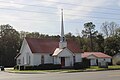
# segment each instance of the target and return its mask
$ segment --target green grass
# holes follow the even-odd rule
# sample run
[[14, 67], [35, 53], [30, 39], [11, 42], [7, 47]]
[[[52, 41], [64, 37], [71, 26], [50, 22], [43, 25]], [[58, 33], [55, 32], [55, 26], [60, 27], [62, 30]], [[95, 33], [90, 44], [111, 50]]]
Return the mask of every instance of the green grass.
[[85, 69], [88, 70], [104, 70], [104, 68], [100, 68], [97, 66], [90, 66], [92, 67]]
[[117, 66], [108, 66], [108, 68], [100, 68], [97, 66], [92, 66], [89, 68], [86, 69], [88, 70], [105, 70], [109, 69], [107, 70], [112, 69], [120, 69], [120, 65], [115, 65]]
[[115, 65], [117, 66], [109, 66], [108, 69], [120, 69], [120, 65]]
[[74, 70], [76, 69], [65, 69], [51, 70], [18, 70], [10, 69], [6, 70], [7, 72], [18, 73], [40, 73], [53, 72], [63, 72], [68, 73], [77, 72], [90, 71], [94, 71], [98, 70], [96, 71], [105, 70], [111, 70], [120, 69], [120, 65], [118, 66], [110, 66], [107, 68], [100, 68], [97, 66], [91, 66], [90, 68], [84, 69]]

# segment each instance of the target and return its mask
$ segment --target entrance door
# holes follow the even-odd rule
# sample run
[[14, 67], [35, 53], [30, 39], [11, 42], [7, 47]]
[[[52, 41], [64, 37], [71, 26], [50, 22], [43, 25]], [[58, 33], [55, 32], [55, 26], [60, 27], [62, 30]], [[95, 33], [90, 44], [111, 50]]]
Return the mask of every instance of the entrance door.
[[64, 67], [65, 65], [65, 57], [61, 57], [61, 66]]

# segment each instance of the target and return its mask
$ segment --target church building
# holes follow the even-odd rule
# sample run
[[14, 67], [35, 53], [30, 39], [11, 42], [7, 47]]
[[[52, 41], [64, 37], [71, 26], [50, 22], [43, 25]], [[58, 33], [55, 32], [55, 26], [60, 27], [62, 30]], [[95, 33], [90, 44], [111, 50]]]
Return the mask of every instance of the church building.
[[25, 67], [25, 65], [29, 66], [27, 65], [33, 66], [43, 64], [51, 64], [49, 63], [56, 64], [61, 64], [61, 66], [66, 67], [73, 66], [75, 62], [80, 62], [82, 61], [81, 54], [82, 52], [79, 45], [73, 40], [66, 40], [64, 33], [63, 16], [63, 12], [62, 10], [61, 23], [61, 31], [60, 40], [52, 39], [45, 39], [29, 38], [24, 38], [19, 54], [18, 54], [16, 59], [17, 63], [17, 65], [22, 65], [20, 66], [24, 65]]

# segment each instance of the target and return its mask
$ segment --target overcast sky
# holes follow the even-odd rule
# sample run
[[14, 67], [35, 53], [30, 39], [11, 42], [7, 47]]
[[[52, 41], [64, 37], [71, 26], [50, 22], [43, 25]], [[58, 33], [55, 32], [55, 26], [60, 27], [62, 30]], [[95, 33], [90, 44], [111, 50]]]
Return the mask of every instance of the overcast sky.
[[106, 21], [110, 22], [113, 21], [119, 24], [120, 24], [120, 0], [0, 0], [0, 24], [9, 24], [14, 27], [17, 31], [21, 31], [38, 32], [44, 34], [55, 35], [59, 35], [60, 33], [60, 9], [63, 8], [64, 10], [64, 21], [65, 33], [71, 32], [72, 33], [76, 35], [77, 35], [78, 31], [80, 33], [83, 28], [84, 30], [84, 23], [88, 22], [92, 22], [96, 25], [96, 29], [100, 31], [101, 30], [100, 27], [102, 23]]

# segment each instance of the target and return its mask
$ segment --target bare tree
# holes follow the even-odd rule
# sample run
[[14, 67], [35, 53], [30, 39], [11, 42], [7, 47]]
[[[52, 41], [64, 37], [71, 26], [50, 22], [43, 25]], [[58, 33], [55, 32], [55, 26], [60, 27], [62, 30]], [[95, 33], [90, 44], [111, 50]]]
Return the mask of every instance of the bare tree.
[[107, 22], [102, 23], [102, 26], [101, 27], [103, 32], [106, 37], [108, 37], [116, 35], [116, 30], [118, 29], [119, 25], [118, 24], [114, 22], [109, 22], [111, 23]]
[[109, 23], [107, 22], [102, 23], [102, 27], [101, 25], [102, 30], [106, 37], [110, 36], [109, 35], [109, 29], [108, 31]]

